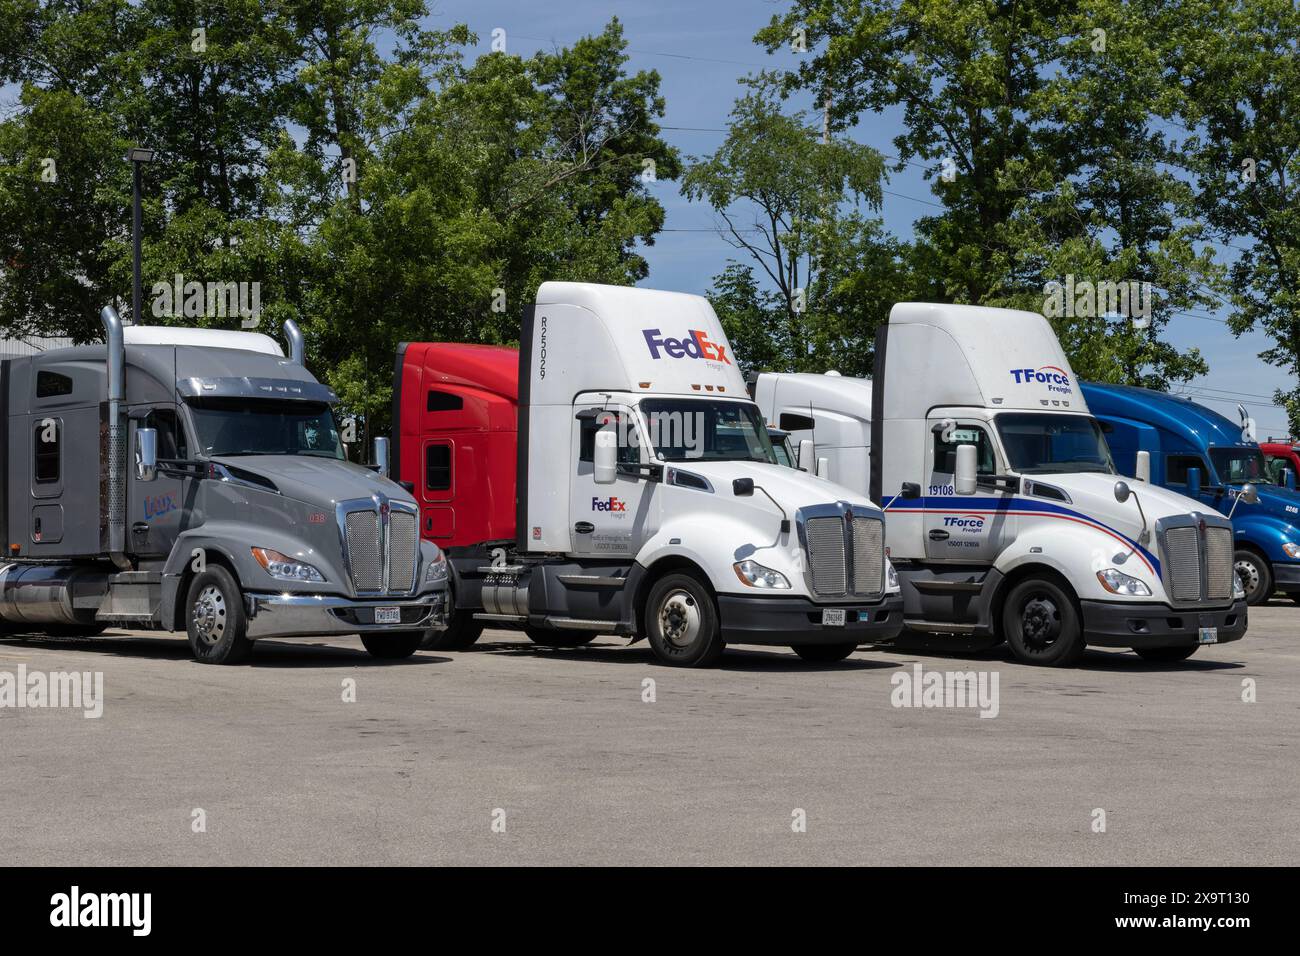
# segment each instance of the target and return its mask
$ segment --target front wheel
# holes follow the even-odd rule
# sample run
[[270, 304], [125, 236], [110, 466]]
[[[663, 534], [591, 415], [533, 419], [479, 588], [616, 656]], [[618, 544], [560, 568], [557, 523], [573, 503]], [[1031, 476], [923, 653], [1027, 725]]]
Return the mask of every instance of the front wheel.
[[691, 667], [711, 666], [716, 663], [724, 648], [717, 613], [709, 589], [692, 575], [678, 573], [668, 575], [656, 582], [650, 591], [645, 608], [645, 625], [650, 646], [657, 659], [667, 665]]
[[838, 643], [836, 644], [802, 645], [796, 645], [792, 648], [804, 661], [820, 663], [830, 663], [842, 661], [851, 655], [857, 648], [857, 643]]
[[408, 658], [420, 647], [425, 635], [420, 631], [411, 631], [385, 632], [379, 631], [360, 634], [362, 643], [366, 650], [375, 658], [392, 660]]
[[1271, 597], [1273, 589], [1273, 576], [1268, 562], [1253, 551], [1242, 549], [1234, 553], [1234, 569], [1245, 591], [1247, 603], [1251, 606], [1263, 604]]
[[1191, 657], [1198, 650], [1199, 644], [1184, 647], [1135, 648], [1136, 653], [1144, 660], [1152, 662], [1178, 662]]
[[448, 613], [448, 624], [445, 628], [428, 630], [424, 635], [421, 648], [427, 650], [451, 651], [467, 649], [478, 641], [483, 631], [483, 623], [474, 619], [472, 610], [458, 610], [453, 606]]
[[1031, 578], [1017, 584], [1008, 596], [1003, 609], [1003, 625], [1004, 635], [1016, 658], [1024, 663], [1043, 666], [1070, 666], [1079, 660], [1086, 646], [1074, 600], [1060, 585], [1046, 578]]
[[247, 658], [251, 652], [253, 642], [246, 637], [247, 624], [240, 589], [232, 575], [223, 566], [210, 564], [205, 570], [194, 577], [188, 590], [186, 606], [187, 634], [194, 659], [200, 663], [215, 664], [237, 664]]

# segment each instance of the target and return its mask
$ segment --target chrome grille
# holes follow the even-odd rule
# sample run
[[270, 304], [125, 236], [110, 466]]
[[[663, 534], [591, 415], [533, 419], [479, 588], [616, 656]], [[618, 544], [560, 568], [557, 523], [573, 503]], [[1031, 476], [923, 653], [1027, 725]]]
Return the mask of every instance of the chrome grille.
[[1183, 602], [1197, 602], [1201, 596], [1201, 571], [1198, 530], [1194, 527], [1174, 527], [1165, 532], [1165, 558], [1172, 600]]
[[1233, 554], [1234, 550], [1232, 531], [1227, 528], [1211, 527], [1206, 530], [1206, 551], [1207, 597], [1212, 600], [1226, 600], [1232, 597], [1233, 590], [1234, 566]]
[[379, 516], [375, 511], [351, 511], [345, 515], [345, 530], [347, 551], [353, 586], [358, 591], [380, 591], [383, 587], [384, 581]]
[[389, 570], [388, 587], [390, 591], [403, 592], [411, 590], [414, 585], [418, 548], [417, 522], [414, 514], [393, 509], [389, 517]]
[[820, 517], [809, 519], [806, 524], [806, 534], [809, 566], [811, 571], [812, 587], [818, 595], [842, 595], [846, 593], [847, 581], [846, 545], [843, 530], [843, 520], [839, 517]]
[[862, 595], [874, 595], [883, 591], [884, 556], [883, 521], [857, 516], [853, 522], [853, 573], [855, 593]]

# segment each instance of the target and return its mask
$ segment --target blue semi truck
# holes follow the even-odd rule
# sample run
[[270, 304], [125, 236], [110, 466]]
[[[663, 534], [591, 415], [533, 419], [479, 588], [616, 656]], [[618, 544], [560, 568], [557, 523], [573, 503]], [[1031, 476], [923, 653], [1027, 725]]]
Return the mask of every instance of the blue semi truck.
[[1256, 442], [1247, 440], [1246, 428], [1210, 409], [1175, 395], [1135, 387], [1080, 383], [1088, 408], [1104, 427], [1116, 468], [1124, 475], [1137, 476], [1137, 452], [1149, 453], [1150, 482], [1196, 499], [1226, 515], [1232, 510], [1237, 496], [1248, 483], [1256, 486], [1258, 502], [1237, 507], [1232, 517], [1234, 532], [1234, 565], [1251, 605], [1261, 604], [1279, 590], [1300, 603], [1300, 495], [1294, 490], [1295, 475], [1286, 470], [1271, 476], [1265, 457]]

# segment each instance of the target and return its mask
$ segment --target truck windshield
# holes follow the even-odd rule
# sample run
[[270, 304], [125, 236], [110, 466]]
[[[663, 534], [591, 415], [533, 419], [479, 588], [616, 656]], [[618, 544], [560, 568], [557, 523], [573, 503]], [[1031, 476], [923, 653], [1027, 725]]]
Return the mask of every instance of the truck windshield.
[[1210, 457], [1220, 480], [1226, 483], [1273, 483], [1262, 452], [1257, 448], [1210, 448]]
[[1077, 414], [1002, 413], [994, 418], [1013, 472], [1024, 474], [1080, 472], [1115, 473], [1113, 462], [1100, 425], [1089, 416]]
[[340, 459], [345, 456], [330, 406], [322, 403], [212, 399], [188, 403], [202, 454], [208, 456], [273, 455], [306, 455]]
[[716, 401], [704, 399], [646, 399], [639, 404], [650, 431], [650, 439], [660, 458], [667, 461], [708, 460], [718, 461], [739, 460], [777, 463], [772, 444], [756, 406], [742, 401]]

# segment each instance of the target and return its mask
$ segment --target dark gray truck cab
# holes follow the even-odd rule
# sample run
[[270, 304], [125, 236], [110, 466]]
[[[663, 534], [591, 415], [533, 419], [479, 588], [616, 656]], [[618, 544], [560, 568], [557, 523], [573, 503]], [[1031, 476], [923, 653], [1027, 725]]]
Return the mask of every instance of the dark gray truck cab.
[[396, 658], [412, 654], [428, 629], [446, 622], [446, 562], [436, 545], [420, 540], [416, 502], [406, 490], [377, 471], [345, 461], [331, 406], [337, 399], [301, 363], [300, 337], [289, 322], [291, 357], [238, 347], [241, 333], [217, 333], [208, 344], [125, 344], [115, 312], [105, 309], [106, 344], [66, 348], [0, 362], [0, 542], [7, 549], [0, 567], [0, 630], [12, 633], [93, 634], [107, 626], [186, 631], [196, 660], [235, 663], [261, 638], [358, 634], [374, 656]]

